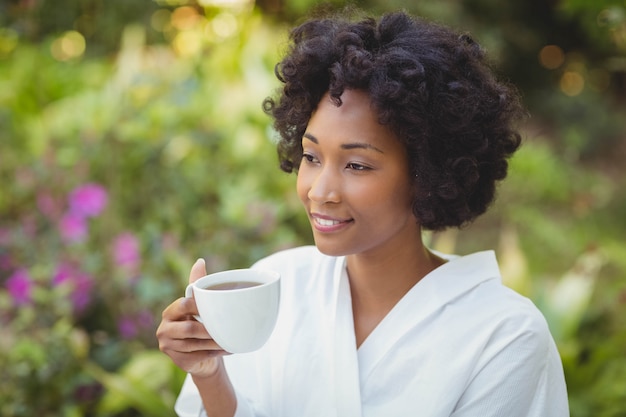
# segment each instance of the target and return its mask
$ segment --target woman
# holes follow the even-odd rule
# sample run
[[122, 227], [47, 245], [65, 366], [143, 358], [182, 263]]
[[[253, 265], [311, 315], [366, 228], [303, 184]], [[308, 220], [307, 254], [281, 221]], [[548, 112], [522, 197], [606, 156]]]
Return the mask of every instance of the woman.
[[[180, 416], [196, 416], [205, 409], [208, 416], [383, 416], [468, 417], [505, 416], [560, 417], [568, 415], [567, 397], [560, 358], [543, 316], [530, 301], [501, 285], [495, 254], [489, 250], [461, 257], [434, 253], [422, 243], [421, 230], [439, 230], [466, 225], [485, 211], [494, 198], [496, 183], [507, 175], [507, 160], [519, 147], [520, 137], [513, 125], [523, 113], [514, 89], [494, 79], [481, 49], [470, 37], [398, 12], [355, 22], [340, 17], [307, 21], [291, 32], [291, 48], [276, 70], [283, 87], [276, 99], [268, 98], [264, 105], [281, 137], [278, 147], [282, 170], [297, 171], [297, 191], [312, 225], [315, 246], [297, 248], [274, 254], [255, 265], [282, 273], [281, 312], [273, 335], [265, 346], [254, 353], [225, 356], [201, 324], [189, 318], [197, 312], [193, 299], [177, 299], [165, 311], [157, 334], [162, 351], [189, 374], [175, 408]], [[191, 269], [190, 282], [206, 274], [201, 259]]]

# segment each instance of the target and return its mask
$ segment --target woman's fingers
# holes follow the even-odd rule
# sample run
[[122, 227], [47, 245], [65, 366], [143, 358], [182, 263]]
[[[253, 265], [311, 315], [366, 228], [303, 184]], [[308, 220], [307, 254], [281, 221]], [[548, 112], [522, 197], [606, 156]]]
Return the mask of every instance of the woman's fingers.
[[[159, 342], [159, 349], [170, 357], [177, 366], [189, 373], [196, 375], [213, 375], [221, 362], [218, 358], [227, 354], [211, 337], [202, 324], [193, 318], [199, 313], [193, 297], [188, 298], [182, 297], [170, 304], [162, 313], [162, 320], [157, 330], [156, 335]], [[189, 282], [191, 283], [206, 275], [206, 266], [203, 259], [198, 259], [190, 269]]]
[[160, 349], [165, 352], [172, 352], [186, 354], [201, 351], [223, 351], [212, 339], [202, 339], [188, 338], [186, 339], [164, 339], [160, 345]]
[[200, 258], [194, 264], [191, 269], [189, 277], [189, 283], [192, 283], [204, 276], [207, 275], [206, 270], [206, 265], [204, 259]]
[[162, 320], [175, 321], [180, 321], [189, 320], [191, 316], [198, 314], [198, 310], [194, 299], [190, 298], [181, 297], [168, 306], [162, 313]]
[[165, 319], [162, 321], [157, 330], [157, 337], [160, 338], [165, 337], [171, 339], [211, 339], [211, 337], [208, 333], [203, 325], [194, 319], [193, 318], [186, 320], [179, 320], [173, 321]]
[[228, 353], [222, 350], [219, 351], [206, 350], [180, 354], [173, 352], [166, 352], [178, 367], [184, 371], [193, 374], [201, 376], [203, 375], [208, 376], [214, 373], [218, 366], [218, 359]]

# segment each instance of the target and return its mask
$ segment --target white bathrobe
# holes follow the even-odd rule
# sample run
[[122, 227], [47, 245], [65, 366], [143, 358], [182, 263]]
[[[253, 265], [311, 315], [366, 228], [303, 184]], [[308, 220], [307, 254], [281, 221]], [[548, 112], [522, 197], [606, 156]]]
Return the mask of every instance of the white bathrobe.
[[[502, 285], [495, 254], [490, 251], [459, 257], [447, 257], [449, 261], [419, 281], [397, 304], [356, 350], [349, 283], [346, 271], [345, 258], [324, 256], [313, 245], [280, 252], [258, 262], [256, 266], [279, 271], [282, 277], [280, 314], [275, 330], [267, 344], [256, 352], [225, 357], [226, 366], [237, 395], [236, 417], [393, 417], [397, 416], [446, 417], [569, 417], [566, 388], [560, 358], [544, 318], [532, 302]], [[177, 401], [176, 411], [180, 417], [196, 417], [204, 415], [199, 394], [188, 376]]]

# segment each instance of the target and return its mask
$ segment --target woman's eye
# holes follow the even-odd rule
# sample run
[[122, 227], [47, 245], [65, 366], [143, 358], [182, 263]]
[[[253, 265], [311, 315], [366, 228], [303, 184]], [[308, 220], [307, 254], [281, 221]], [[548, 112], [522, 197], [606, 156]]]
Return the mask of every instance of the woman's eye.
[[302, 158], [307, 162], [312, 163], [316, 162], [316, 158], [312, 155], [307, 153], [303, 153]]
[[357, 171], [362, 171], [369, 170], [370, 168], [364, 165], [357, 163], [348, 163], [346, 167], [349, 169]]

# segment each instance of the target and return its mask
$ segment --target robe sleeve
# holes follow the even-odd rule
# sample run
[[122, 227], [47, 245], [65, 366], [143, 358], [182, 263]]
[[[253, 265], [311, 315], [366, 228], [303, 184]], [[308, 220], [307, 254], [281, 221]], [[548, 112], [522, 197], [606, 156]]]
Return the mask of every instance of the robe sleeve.
[[514, 417], [569, 417], [566, 388], [563, 371], [558, 351], [543, 317], [537, 316], [522, 323], [518, 321], [510, 321], [504, 324], [492, 338], [485, 351], [482, 362], [459, 400], [451, 417], [497, 417], [501, 416]]

